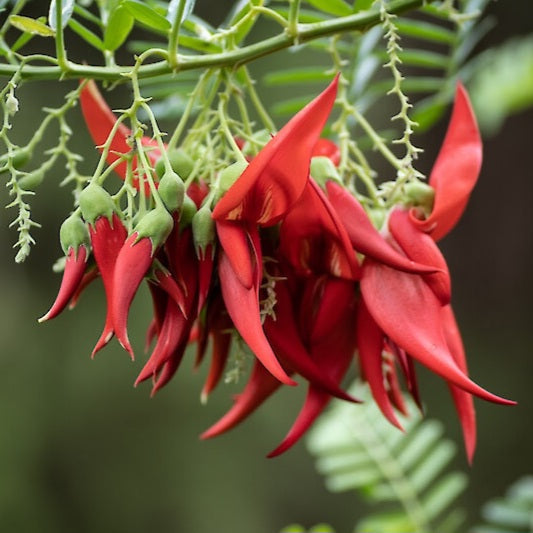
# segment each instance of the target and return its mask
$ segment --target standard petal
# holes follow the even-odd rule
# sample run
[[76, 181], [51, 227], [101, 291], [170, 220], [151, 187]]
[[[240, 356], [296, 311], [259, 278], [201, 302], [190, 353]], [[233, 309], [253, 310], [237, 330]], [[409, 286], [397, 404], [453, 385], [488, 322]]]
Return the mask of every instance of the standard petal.
[[443, 237], [456, 225], [466, 206], [472, 191], [477, 181], [482, 161], [482, 144], [475, 116], [465, 89], [459, 82], [457, 87], [452, 115], [444, 141], [433, 168], [428, 182], [435, 189], [435, 198], [433, 208], [429, 217], [421, 220], [417, 218], [416, 210], [412, 210], [411, 215], [412, 221], [420, 229], [430, 234], [436, 242]]
[[250, 163], [243, 173], [218, 202], [213, 212], [213, 218], [220, 220], [239, 220], [251, 222], [264, 226], [269, 226], [278, 222], [297, 200], [303, 192], [309, 176], [310, 161], [313, 149], [328, 118], [336, 97], [338, 81], [338, 75], [325, 90], [291, 119], [267, 144]]

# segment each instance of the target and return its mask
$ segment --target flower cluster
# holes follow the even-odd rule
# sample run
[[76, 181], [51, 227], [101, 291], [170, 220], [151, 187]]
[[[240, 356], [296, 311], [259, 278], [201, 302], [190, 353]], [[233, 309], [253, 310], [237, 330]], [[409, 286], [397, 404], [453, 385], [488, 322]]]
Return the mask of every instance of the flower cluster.
[[[155, 187], [144, 190], [152, 205], [132, 226], [107, 191], [95, 181], [80, 193], [79, 208], [63, 225], [60, 238], [67, 258], [63, 278], [57, 299], [43, 319], [55, 318], [97, 275], [102, 278], [107, 300], [107, 314], [103, 331], [93, 351], [93, 355], [114, 337], [134, 357], [127, 331], [128, 310], [139, 286], [146, 278], [152, 296], [154, 313], [147, 337], [156, 343], [136, 382], [152, 379], [154, 393], [170, 380], [178, 368], [189, 343], [197, 344], [197, 363], [202, 361], [212, 338], [211, 364], [202, 393], [204, 400], [221, 380], [236, 332], [255, 356], [248, 382], [227, 413], [201, 436], [205, 439], [223, 433], [243, 420], [282, 385], [294, 385], [296, 375], [307, 381], [308, 392], [302, 408], [286, 437], [270, 456], [279, 455], [297, 442], [333, 397], [358, 402], [342, 389], [342, 381], [356, 355], [360, 370], [385, 418], [401, 428], [395, 411], [406, 413], [399, 382], [402, 375], [408, 392], [420, 405], [414, 364], [416, 360], [446, 380], [458, 411], [469, 459], [475, 450], [476, 433], [473, 395], [496, 403], [513, 403], [486, 391], [469, 379], [461, 338], [450, 303], [450, 275], [436, 242], [452, 229], [464, 210], [481, 166], [481, 141], [465, 90], [459, 84], [449, 129], [427, 184], [406, 184], [408, 202], [396, 205], [382, 215], [379, 228], [353, 191], [312, 162], [339, 165], [340, 153], [334, 142], [319, 138], [335, 101], [339, 77], [274, 135], [256, 156], [225, 169], [212, 184], [196, 179], [184, 186], [188, 165], [166, 172]], [[132, 132], [117, 121], [92, 82], [81, 91], [82, 112], [96, 145], [108, 144], [107, 160], [123, 178], [139, 164], [131, 155]], [[153, 165], [161, 154], [156, 142], [144, 136], [142, 142]]]

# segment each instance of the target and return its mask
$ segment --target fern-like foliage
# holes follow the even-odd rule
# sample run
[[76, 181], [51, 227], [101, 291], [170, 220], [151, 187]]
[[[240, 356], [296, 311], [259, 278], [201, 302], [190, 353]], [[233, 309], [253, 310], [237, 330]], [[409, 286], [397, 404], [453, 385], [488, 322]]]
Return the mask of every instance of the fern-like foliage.
[[533, 476], [527, 476], [522, 478], [512, 485], [506, 493], [505, 497], [489, 501], [482, 509], [482, 513], [485, 523], [484, 525], [479, 525], [471, 529], [471, 533], [533, 533]]
[[352, 395], [369, 400], [362, 405], [356, 405], [338, 402], [322, 417], [311, 432], [307, 441], [309, 450], [316, 459], [317, 470], [324, 475], [327, 488], [337, 492], [355, 490], [374, 506], [373, 512], [357, 524], [355, 533], [456, 533], [464, 518], [464, 511], [450, 508], [467, 485], [467, 476], [461, 472], [447, 470], [456, 451], [453, 443], [442, 438], [443, 426], [436, 420], [422, 420], [417, 408], [411, 401], [408, 405], [410, 416], [402, 419], [405, 430], [404, 434], [389, 424], [379, 411], [364, 385], [357, 383], [351, 389]]

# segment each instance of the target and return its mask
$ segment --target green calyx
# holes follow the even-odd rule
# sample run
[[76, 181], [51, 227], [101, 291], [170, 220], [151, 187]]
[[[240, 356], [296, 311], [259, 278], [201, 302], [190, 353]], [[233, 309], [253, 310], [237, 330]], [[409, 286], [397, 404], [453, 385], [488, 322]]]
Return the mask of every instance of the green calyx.
[[194, 201], [185, 193], [184, 197], [180, 215], [180, 229], [191, 225], [193, 219], [198, 210], [196, 205]]
[[79, 203], [83, 217], [86, 221], [92, 225], [94, 225], [96, 219], [105, 215], [110, 221], [115, 210], [115, 205], [110, 195], [105, 189], [94, 183], [87, 186], [79, 195]]
[[198, 257], [205, 257], [207, 247], [215, 241], [215, 224], [212, 215], [211, 209], [205, 205], [198, 210], [192, 219], [192, 229], [194, 242]]
[[8, 154], [3, 154], [0, 158], [0, 166], [4, 172], [9, 169], [8, 162], [10, 161], [13, 168], [17, 170], [21, 169], [29, 160], [31, 156], [31, 150], [27, 147], [21, 147], [23, 148], [18, 148], [11, 153], [11, 157], [8, 156]]
[[26, 191], [35, 191], [38, 187], [43, 182], [44, 178], [45, 172], [43, 168], [39, 168], [25, 175], [18, 180], [18, 184], [20, 188]]
[[150, 238], [154, 251], [164, 243], [172, 230], [174, 223], [173, 219], [169, 212], [164, 207], [155, 207], [154, 209], [146, 213], [139, 221], [135, 227], [133, 232], [137, 234], [137, 241], [143, 238]]
[[[171, 150], [166, 154], [169, 160], [172, 169], [182, 180], [186, 180], [189, 176], [193, 168], [194, 163], [191, 157], [182, 149], [178, 147], [178, 149]], [[166, 171], [164, 156], [162, 157], [156, 162], [155, 168], [156, 174], [160, 177], [165, 175]]]
[[78, 214], [71, 214], [62, 224], [60, 230], [60, 244], [66, 256], [70, 247], [77, 251], [81, 245], [85, 245], [89, 248], [90, 240], [89, 232], [86, 225]]
[[331, 160], [331, 159], [325, 156], [316, 156], [311, 159], [310, 170], [311, 175], [318, 183], [321, 187], [325, 187], [325, 185], [328, 180], [332, 180], [338, 183], [342, 183], [336, 167]]
[[166, 171], [163, 175], [159, 182], [158, 191], [160, 197], [168, 211], [171, 213], [177, 212], [181, 209], [184, 199], [185, 187], [184, 183], [178, 174], [173, 171]]
[[221, 193], [222, 194], [228, 190], [233, 184], [242, 174], [247, 167], [249, 163], [243, 161], [239, 161], [230, 165], [222, 170], [219, 175], [218, 185]]
[[433, 206], [435, 193], [434, 189], [430, 185], [420, 181], [414, 181], [406, 184], [404, 187], [405, 192], [409, 205], [420, 207], [430, 212]]

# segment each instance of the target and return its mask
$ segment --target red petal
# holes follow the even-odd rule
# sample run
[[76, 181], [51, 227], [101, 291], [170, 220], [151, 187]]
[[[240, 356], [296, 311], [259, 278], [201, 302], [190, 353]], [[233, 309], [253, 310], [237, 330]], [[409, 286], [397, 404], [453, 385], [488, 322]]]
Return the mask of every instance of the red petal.
[[[472, 461], [476, 446], [476, 417], [473, 399], [472, 395], [449, 383], [449, 386], [462, 428], [466, 452], [469, 463], [472, 463]], [[443, 307], [441, 311], [444, 332], [448, 347], [455, 361], [461, 370], [466, 374], [468, 373], [464, 349], [460, 333], [453, 312], [452, 307], [449, 305]]]
[[127, 332], [127, 321], [129, 309], [134, 296], [143, 278], [152, 262], [152, 244], [150, 238], [143, 238], [136, 242], [137, 234], [133, 233], [125, 242], [116, 260], [114, 272], [111, 313], [113, 318], [114, 331], [120, 343], [130, 354], [133, 359], [133, 353]]
[[[101, 152], [100, 146], [105, 144], [117, 120], [115, 116], [100, 93], [96, 84], [93, 80], [88, 80], [82, 90], [80, 96], [81, 109], [87, 126], [94, 142]], [[118, 127], [110, 145], [110, 149], [106, 159], [109, 165], [121, 157], [120, 155], [130, 153], [131, 147], [127, 140], [131, 137], [131, 130], [122, 123]], [[148, 137], [144, 136], [141, 141], [143, 146], [155, 148], [147, 153], [153, 167], [160, 155], [157, 141]], [[115, 167], [115, 172], [123, 179], [125, 179], [127, 166], [126, 160]], [[134, 171], [136, 167], [136, 160], [135, 158], [133, 167]], [[135, 185], [138, 189], [138, 183], [136, 179]]]
[[86, 264], [88, 256], [88, 252], [85, 245], [81, 245], [77, 251], [71, 246], [68, 250], [66, 261], [61, 284], [56, 298], [50, 310], [42, 317], [38, 320], [41, 322], [54, 318], [62, 312], [76, 292], [82, 280], [86, 268]]
[[451, 280], [446, 262], [435, 242], [428, 234], [424, 233], [413, 225], [408, 212], [397, 208], [391, 212], [389, 219], [389, 228], [392, 235], [409, 259], [427, 265], [434, 267], [440, 271], [430, 274], [425, 274], [423, 277], [443, 305], [449, 304], [451, 297]]
[[262, 364], [256, 361], [253, 368], [250, 378], [243, 392], [237, 398], [231, 409], [216, 423], [203, 433], [199, 438], [203, 439], [211, 438], [225, 432], [237, 425], [243, 420], [265, 401], [281, 384], [271, 373], [266, 370]]
[[284, 218], [280, 231], [280, 250], [300, 275], [330, 273], [335, 276], [356, 279], [361, 275], [358, 263], [347, 234], [342, 224], [330, 203], [314, 180], [310, 179], [300, 199]]
[[335, 166], [338, 166], [340, 162], [341, 156], [340, 150], [336, 143], [328, 139], [320, 138], [315, 144], [312, 151], [312, 157], [320, 156], [327, 157], [332, 161]]
[[395, 343], [413, 357], [446, 380], [468, 392], [495, 403], [510, 404], [515, 403], [499, 397], [486, 391], [470, 380], [454, 360], [449, 350], [444, 336], [441, 315], [441, 304], [429, 287], [420, 276], [401, 272], [368, 259], [363, 264], [363, 277], [361, 281], [361, 290], [366, 304], [371, 315], [386, 335]]
[[339, 184], [329, 181], [326, 185], [329, 200], [343, 224], [353, 247], [359, 252], [399, 270], [415, 273], [435, 272], [434, 267], [418, 264], [406, 258], [393, 249], [373, 225], [363, 207], [352, 194]]
[[461, 216], [466, 206], [470, 195], [477, 181], [482, 161], [482, 144], [475, 116], [466, 91], [460, 82], [457, 87], [452, 115], [444, 141], [429, 178], [429, 183], [435, 190], [435, 198], [432, 212], [428, 218], [424, 220], [417, 219], [413, 210], [411, 217], [418, 228], [430, 234], [436, 242], [443, 237], [454, 227]]
[[112, 337], [114, 331], [111, 310], [113, 279], [115, 264], [119, 253], [127, 237], [127, 231], [116, 214], [113, 215], [111, 223], [107, 217], [99, 217], [95, 222], [94, 226], [89, 226], [90, 238], [94, 256], [103, 281], [107, 305], [107, 311], [104, 329], [92, 352], [92, 358], [102, 348], [107, 344]]
[[282, 382], [289, 385], [296, 385], [294, 381], [289, 378], [277, 359], [263, 331], [261, 321], [257, 291], [255, 287], [247, 288], [241, 283], [225, 253], [220, 253], [219, 275], [222, 293], [226, 308], [236, 328], [245, 341], [256, 356], [272, 374]]
[[292, 118], [269, 142], [251, 162], [242, 174], [217, 204], [213, 212], [213, 218], [217, 219], [250, 221], [264, 226], [272, 225], [280, 220], [301, 195], [308, 180], [311, 154], [330, 113], [336, 97], [338, 77], [337, 75], [332, 83], [317, 97]]
[[403, 429], [395, 414], [385, 387], [384, 379], [382, 355], [384, 346], [384, 337], [383, 333], [370, 314], [363, 300], [361, 300], [359, 304], [356, 327], [357, 339], [357, 344], [362, 374], [369, 385], [372, 395], [378, 406], [386, 418], [395, 426], [400, 429]]

